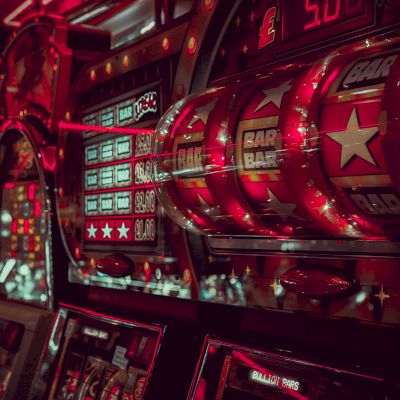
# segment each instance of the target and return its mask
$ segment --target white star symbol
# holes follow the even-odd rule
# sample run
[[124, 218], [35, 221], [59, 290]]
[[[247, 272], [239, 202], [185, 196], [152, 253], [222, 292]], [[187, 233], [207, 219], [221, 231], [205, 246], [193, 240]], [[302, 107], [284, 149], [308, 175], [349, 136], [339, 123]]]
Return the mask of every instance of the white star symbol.
[[103, 238], [110, 238], [111, 240], [111, 233], [113, 230], [113, 228], [110, 228], [107, 222], [105, 226], [105, 227], [101, 229], [103, 232]]
[[265, 97], [264, 98], [257, 106], [253, 113], [257, 112], [268, 104], [272, 102], [279, 110], [281, 107], [281, 103], [284, 95], [291, 87], [291, 81], [287, 81], [277, 87], [265, 90], [262, 91]]
[[370, 163], [375, 166], [377, 165], [368, 148], [367, 143], [378, 134], [378, 127], [362, 128], [360, 129], [356, 106], [353, 109], [345, 130], [336, 132], [326, 133], [330, 138], [342, 146], [341, 153], [341, 168], [343, 169], [346, 165], [353, 157], [357, 156]]
[[300, 218], [293, 212], [296, 208], [296, 204], [292, 203], [285, 203], [281, 202], [269, 188], [267, 188], [268, 198], [267, 203], [262, 203], [265, 211], [273, 211], [283, 219], [286, 220], [289, 216], [295, 218]]
[[117, 229], [119, 232], [119, 239], [124, 238], [128, 239], [128, 233], [130, 229], [126, 227], [124, 221], [119, 229], [118, 227]]
[[215, 99], [203, 106], [199, 107], [195, 109], [195, 113], [192, 118], [188, 126], [191, 127], [199, 120], [201, 120], [204, 124], [205, 126], [207, 123], [209, 114], [214, 107], [216, 100], [217, 99]]
[[209, 205], [203, 197], [199, 194], [198, 193], [198, 198], [201, 205], [201, 208], [204, 213], [213, 221], [215, 222], [221, 215], [220, 211], [218, 207], [213, 207]]
[[94, 227], [94, 226], [92, 222], [89, 228], [87, 228], [88, 234], [88, 238], [96, 238], [96, 233], [98, 229]]

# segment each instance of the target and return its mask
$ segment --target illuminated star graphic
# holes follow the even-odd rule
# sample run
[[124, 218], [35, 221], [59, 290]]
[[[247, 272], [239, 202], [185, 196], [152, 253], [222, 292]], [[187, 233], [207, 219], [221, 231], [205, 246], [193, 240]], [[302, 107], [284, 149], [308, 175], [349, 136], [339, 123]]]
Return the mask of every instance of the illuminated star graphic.
[[88, 234], [88, 238], [96, 238], [96, 233], [98, 229], [94, 227], [93, 222], [88, 229], [87, 227]]
[[277, 278], [274, 278], [274, 282], [273, 283], [269, 285], [274, 291], [275, 296], [279, 296], [283, 291], [283, 287], [282, 286]]
[[341, 153], [341, 168], [343, 169], [349, 161], [353, 160], [353, 157], [357, 156], [377, 167], [377, 165], [370, 152], [367, 145], [369, 141], [375, 137], [378, 133], [378, 127], [360, 128], [356, 107], [354, 107], [347, 125], [346, 129], [342, 131], [332, 132], [327, 134], [330, 138], [342, 146]]
[[295, 218], [299, 218], [294, 211], [296, 208], [296, 204], [292, 203], [285, 203], [281, 202], [269, 188], [267, 188], [268, 198], [267, 203], [261, 203], [264, 207], [264, 211], [273, 211], [283, 219], [286, 220], [289, 216]]
[[126, 227], [124, 221], [119, 229], [118, 227], [117, 229], [119, 232], [119, 239], [125, 238], [128, 239], [128, 233], [130, 229]]
[[111, 240], [111, 233], [113, 229], [109, 227], [108, 223], [106, 223], [105, 227], [100, 229], [103, 231], [103, 236], [104, 240], [106, 238], [110, 238]]
[[265, 90], [262, 91], [264, 95], [265, 96], [263, 100], [259, 103], [254, 111], [254, 113], [258, 112], [260, 110], [268, 104], [272, 102], [279, 110], [280, 110], [283, 97], [287, 91], [291, 88], [291, 81], [287, 81], [277, 87]]
[[199, 120], [201, 120], [204, 124], [205, 126], [207, 123], [209, 114], [214, 107], [216, 100], [217, 99], [215, 99], [203, 106], [196, 108], [195, 109], [195, 113], [192, 118], [188, 126], [191, 127]]
[[221, 215], [220, 211], [218, 207], [213, 207], [209, 205], [203, 197], [199, 194], [198, 195], [198, 199], [201, 205], [201, 208], [204, 213], [213, 221], [215, 222]]
[[390, 298], [390, 296], [384, 292], [383, 285], [381, 285], [380, 290], [377, 294], [373, 295], [378, 298], [380, 302], [382, 307], [383, 307], [384, 301], [388, 298]]
[[251, 266], [247, 266], [245, 270], [246, 274], [249, 275], [251, 274], [249, 273], [253, 270], [249, 267]]

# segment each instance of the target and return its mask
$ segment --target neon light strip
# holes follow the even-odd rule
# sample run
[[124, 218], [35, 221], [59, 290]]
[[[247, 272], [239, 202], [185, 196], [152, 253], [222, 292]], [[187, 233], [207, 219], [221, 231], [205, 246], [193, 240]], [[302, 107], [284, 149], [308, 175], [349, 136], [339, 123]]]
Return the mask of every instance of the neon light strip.
[[[3, 19], [3, 23], [8, 26], [19, 27], [21, 26], [21, 22], [15, 21], [14, 19], [33, 4], [33, 0], [26, 0]], [[48, 2], [53, 0], [42, 0]]]
[[106, 133], [112, 132], [113, 133], [117, 133], [135, 135], [153, 135], [155, 131], [154, 129], [146, 129], [130, 128], [108, 127], [81, 124], [73, 123], [69, 123], [62, 120], [59, 124], [60, 131], [90, 131]]

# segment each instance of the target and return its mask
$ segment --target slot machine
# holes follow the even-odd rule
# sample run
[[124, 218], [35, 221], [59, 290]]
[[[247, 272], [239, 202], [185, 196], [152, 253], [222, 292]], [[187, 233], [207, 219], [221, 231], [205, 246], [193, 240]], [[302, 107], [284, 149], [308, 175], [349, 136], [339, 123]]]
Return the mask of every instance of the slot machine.
[[[39, 368], [34, 398], [118, 398], [179, 399], [398, 399], [400, 390], [398, 382], [399, 336], [398, 198], [396, 119], [398, 39], [396, 35], [400, 5], [397, 1], [321, 0], [265, 0], [255, 1], [200, 0], [182, 20], [162, 29], [169, 2], [164, 2], [154, 23], [159, 28], [141, 39], [133, 33], [132, 45], [117, 47], [121, 36], [115, 35], [116, 48], [84, 68], [71, 89], [60, 131], [57, 153], [57, 211], [65, 245], [69, 255], [68, 284]], [[140, 363], [131, 343], [152, 343], [148, 363]], [[138, 367], [143, 371], [141, 389], [136, 392]]]
[[208, 314], [199, 324], [204, 340], [187, 399], [214, 399], [396, 399], [399, 395], [398, 362], [399, 303], [398, 224], [399, 205], [397, 149], [398, 119], [397, 113], [399, 52], [398, 25], [400, 6], [399, 1], [320, 1], [298, 0], [264, 1], [205, 1], [199, 1], [187, 33], [178, 66], [173, 94], [177, 101], [164, 115], [157, 127], [153, 143], [155, 188], [166, 213], [187, 231], [189, 250], [199, 288], [198, 297]]
[[[158, 386], [159, 379], [163, 380], [165, 364], [169, 362], [175, 346], [192, 327], [175, 316], [186, 318], [192, 307], [186, 304], [166, 303], [164, 296], [191, 299], [192, 288], [189, 269], [184, 262], [186, 256], [183, 232], [178, 225], [167, 219], [156, 195], [152, 179], [152, 142], [155, 126], [171, 103], [171, 90], [179, 56], [190, 18], [191, 2], [180, 1], [168, 8], [166, 2], [154, 1], [149, 2], [137, 1], [126, 5], [114, 14], [109, 12], [97, 26], [110, 31], [112, 48], [83, 67], [70, 89], [64, 109], [64, 116], [59, 125], [59, 138], [57, 148], [57, 213], [64, 245], [69, 257], [68, 276], [62, 284], [65, 288], [37, 374], [31, 398], [66, 399], [151, 399], [167, 390]], [[168, 387], [171, 399], [179, 389], [171, 382]], [[166, 374], [175, 375], [171, 368]]]
[[[73, 66], [96, 51], [87, 51], [84, 56], [78, 54], [80, 49], [72, 44], [76, 29], [68, 31], [68, 26], [62, 21], [38, 16], [13, 35], [3, 54], [5, 70], [2, 82], [2, 104], [5, 114], [0, 133], [0, 352], [0, 399], [26, 399], [43, 346], [49, 333], [53, 316], [53, 308], [60, 290], [58, 279], [62, 277], [66, 267], [66, 258], [60, 244], [55, 215], [54, 183], [55, 157], [54, 125], [57, 120], [57, 111]], [[98, 48], [107, 38], [103, 33], [90, 36], [98, 38]], [[79, 33], [83, 44], [87, 41], [89, 32], [81, 29]], [[54, 268], [58, 270], [58, 276], [53, 279]]]

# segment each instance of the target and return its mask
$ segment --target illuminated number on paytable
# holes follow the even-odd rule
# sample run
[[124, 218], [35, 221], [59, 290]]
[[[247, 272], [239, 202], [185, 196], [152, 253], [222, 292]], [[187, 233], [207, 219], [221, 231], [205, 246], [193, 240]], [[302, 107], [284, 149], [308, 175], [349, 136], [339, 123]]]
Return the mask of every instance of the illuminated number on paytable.
[[276, 11], [276, 7], [274, 6], [267, 10], [264, 16], [262, 25], [260, 29], [259, 35], [258, 50], [274, 42], [275, 38], [275, 25]]

